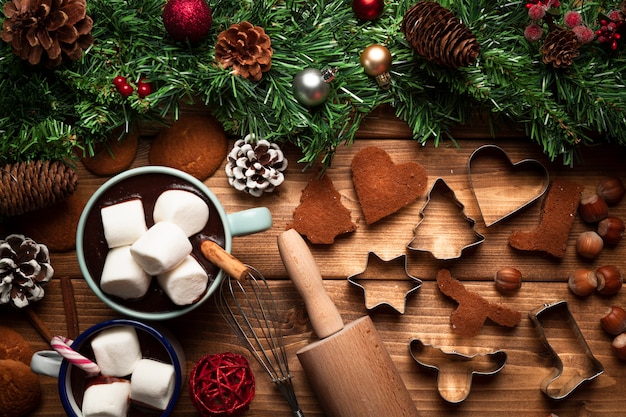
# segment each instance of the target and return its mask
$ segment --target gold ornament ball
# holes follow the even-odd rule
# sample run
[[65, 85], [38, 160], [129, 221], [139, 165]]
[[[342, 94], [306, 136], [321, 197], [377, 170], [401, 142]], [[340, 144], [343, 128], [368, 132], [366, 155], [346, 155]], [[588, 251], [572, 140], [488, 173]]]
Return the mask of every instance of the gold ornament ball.
[[360, 56], [360, 61], [365, 73], [371, 76], [377, 76], [386, 72], [391, 68], [392, 58], [390, 51], [385, 46], [378, 44], [373, 44], [364, 49]]

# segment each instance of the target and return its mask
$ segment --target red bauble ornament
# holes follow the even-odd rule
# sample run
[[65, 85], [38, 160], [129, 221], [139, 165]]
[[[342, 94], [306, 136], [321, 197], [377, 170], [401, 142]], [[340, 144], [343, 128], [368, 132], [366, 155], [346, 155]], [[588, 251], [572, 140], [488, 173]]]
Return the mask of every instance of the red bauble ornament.
[[208, 34], [212, 24], [212, 15], [211, 10], [206, 0], [169, 0], [165, 6], [162, 17], [164, 25], [167, 31], [175, 41], [183, 41], [187, 40], [192, 43], [200, 41]]
[[377, 19], [382, 15], [384, 8], [384, 0], [353, 0], [352, 6], [353, 10], [358, 18], [365, 20], [373, 20]]

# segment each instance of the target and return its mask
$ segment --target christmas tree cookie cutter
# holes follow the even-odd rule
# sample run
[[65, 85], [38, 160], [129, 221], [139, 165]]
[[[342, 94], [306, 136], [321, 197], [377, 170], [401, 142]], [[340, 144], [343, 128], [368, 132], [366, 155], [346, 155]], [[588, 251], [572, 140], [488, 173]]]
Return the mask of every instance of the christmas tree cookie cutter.
[[488, 376], [497, 374], [505, 365], [507, 361], [507, 355], [505, 351], [499, 350], [471, 355], [467, 355], [454, 351], [447, 352], [440, 348], [425, 343], [418, 339], [412, 339], [409, 345], [410, 354], [417, 363], [423, 367], [435, 370], [437, 374], [437, 385], [440, 396], [449, 403], [459, 403], [465, 400], [470, 393], [473, 376], [478, 375]]
[[468, 173], [471, 191], [475, 198], [486, 226], [488, 227], [513, 215], [531, 204], [542, 196], [547, 191], [550, 181], [549, 173], [545, 166], [535, 159], [523, 159], [514, 163], [503, 149], [494, 145], [484, 145], [474, 150], [468, 159]]
[[[535, 327], [544, 345], [551, 354], [553, 361], [553, 369], [544, 379], [541, 384], [541, 390], [549, 397], [553, 399], [564, 399], [583, 383], [594, 379], [604, 372], [604, 367], [594, 356], [572, 314], [566, 301], [562, 300], [551, 304], [546, 304], [530, 312], [529, 316]], [[566, 362], [561, 358], [566, 358]]]
[[465, 214], [465, 207], [458, 199], [455, 194], [442, 178], [437, 178], [429, 191], [426, 202], [420, 212], [421, 219], [414, 228], [414, 238], [407, 244], [407, 248], [413, 251], [428, 252], [436, 259], [449, 260], [460, 258], [465, 251], [481, 244], [486, 238], [475, 229], [475, 220]]
[[[400, 314], [404, 314], [406, 307], [407, 298], [421, 287], [423, 282], [419, 279], [409, 274], [407, 264], [407, 258], [404, 254], [389, 260], [384, 260], [373, 252], [369, 252], [365, 269], [361, 272], [352, 275], [348, 277], [348, 282], [353, 285], [362, 289], [365, 297], [365, 306], [369, 312], [383, 306], [388, 307]], [[397, 270], [403, 268], [403, 274], [399, 278]], [[408, 280], [404, 278], [408, 276]]]

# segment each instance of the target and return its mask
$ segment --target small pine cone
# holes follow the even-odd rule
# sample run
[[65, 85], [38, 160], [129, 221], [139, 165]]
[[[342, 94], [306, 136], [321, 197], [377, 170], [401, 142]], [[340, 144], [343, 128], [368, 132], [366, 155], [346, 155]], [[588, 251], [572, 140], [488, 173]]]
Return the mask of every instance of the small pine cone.
[[579, 56], [580, 51], [579, 50], [580, 44], [574, 32], [562, 29], [558, 29], [550, 32], [547, 36], [541, 49], [544, 64], [550, 64], [555, 68], [562, 68], [569, 67], [575, 58]]
[[238, 190], [242, 191], [259, 198], [265, 192], [271, 192], [284, 181], [283, 171], [287, 168], [288, 162], [283, 153], [277, 145], [266, 140], [255, 141], [254, 135], [248, 135], [243, 139], [237, 140], [227, 158], [227, 163], [225, 169], [229, 184]]
[[409, 43], [418, 53], [430, 61], [442, 66], [454, 69], [472, 64], [478, 56], [480, 47], [474, 34], [448, 9], [433, 1], [422, 1], [417, 3], [407, 11], [402, 21], [401, 29]]
[[52, 67], [60, 65], [64, 58], [71, 61], [78, 60], [82, 55], [83, 50], [89, 47], [94, 42], [91, 33], [94, 21], [86, 14], [87, 10], [86, 0], [56, 0], [52, 1], [30, 0], [12, 0], [4, 4], [4, 13], [6, 17], [3, 23], [0, 38], [10, 44], [14, 53], [34, 66], [42, 62], [45, 66]]
[[78, 183], [78, 177], [74, 170], [60, 161], [32, 161], [8, 165], [0, 169], [0, 216], [10, 217], [49, 206], [61, 201], [75, 191]]
[[221, 67], [226, 68], [233, 67], [233, 73], [255, 81], [259, 81], [264, 73], [270, 70], [273, 51], [271, 47], [271, 40], [262, 27], [252, 25], [251, 23], [245, 21], [239, 24], [232, 24], [228, 30], [219, 33], [215, 50], [215, 56], [216, 60]]
[[50, 281], [54, 273], [50, 261], [48, 248], [44, 245], [36, 243], [35, 241], [20, 234], [13, 234], [0, 241], [0, 304], [10, 304], [18, 308], [22, 308], [43, 298], [44, 292], [42, 285]]

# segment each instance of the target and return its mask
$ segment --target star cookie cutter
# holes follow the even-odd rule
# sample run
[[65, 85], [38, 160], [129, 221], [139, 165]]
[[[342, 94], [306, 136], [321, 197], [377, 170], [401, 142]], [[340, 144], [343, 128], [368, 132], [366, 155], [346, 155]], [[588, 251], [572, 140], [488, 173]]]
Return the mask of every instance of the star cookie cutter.
[[[400, 314], [404, 314], [406, 307], [406, 302], [409, 295], [418, 290], [422, 285], [422, 281], [408, 273], [407, 262], [406, 255], [401, 255], [389, 260], [384, 260], [373, 252], [369, 252], [366, 263], [366, 267], [363, 271], [348, 277], [349, 283], [362, 289], [365, 297], [365, 305], [367, 310], [371, 311], [383, 306], [389, 307]], [[395, 274], [399, 268], [403, 268], [405, 276], [409, 278], [408, 280], [404, 279], [396, 278]]]
[[[475, 227], [476, 221], [465, 214], [465, 207], [458, 199], [455, 194], [442, 178], [437, 178], [430, 190], [425, 204], [420, 212], [421, 219], [414, 228], [414, 238], [407, 244], [407, 248], [413, 251], [428, 252], [435, 258], [441, 260], [459, 259], [465, 251], [481, 244], [486, 239], [483, 235], [477, 232]], [[425, 213], [431, 209], [438, 214], [444, 220], [431, 224], [429, 215]], [[453, 216], [460, 217], [465, 224], [463, 228], [455, 226], [450, 220]], [[434, 229], [429, 233], [419, 233], [419, 229], [428, 227]], [[441, 201], [434, 196], [439, 196], [448, 201]], [[442, 228], [443, 223], [446, 227]]]
[[549, 173], [545, 166], [535, 159], [523, 159], [514, 163], [503, 149], [494, 145], [483, 145], [472, 152], [468, 161], [468, 173], [471, 191], [475, 198], [486, 226], [491, 226], [517, 213], [541, 197], [547, 191], [550, 181]]
[[447, 352], [440, 348], [425, 343], [418, 339], [410, 340], [409, 348], [411, 355], [416, 362], [423, 367], [436, 370], [438, 391], [441, 397], [448, 402], [454, 404], [459, 403], [467, 398], [471, 389], [473, 375], [495, 375], [504, 367], [507, 361], [507, 355], [505, 351], [501, 350], [471, 355], [462, 354], [455, 351]]
[[[562, 300], [551, 304], [546, 304], [530, 312], [529, 316], [534, 325], [544, 345], [549, 351], [553, 359], [553, 369], [544, 379], [541, 384], [541, 390], [549, 397], [556, 400], [565, 398], [583, 383], [592, 380], [604, 372], [604, 367], [593, 355], [579, 328], [572, 314], [566, 301]], [[566, 366], [562, 358], [566, 358]]]

